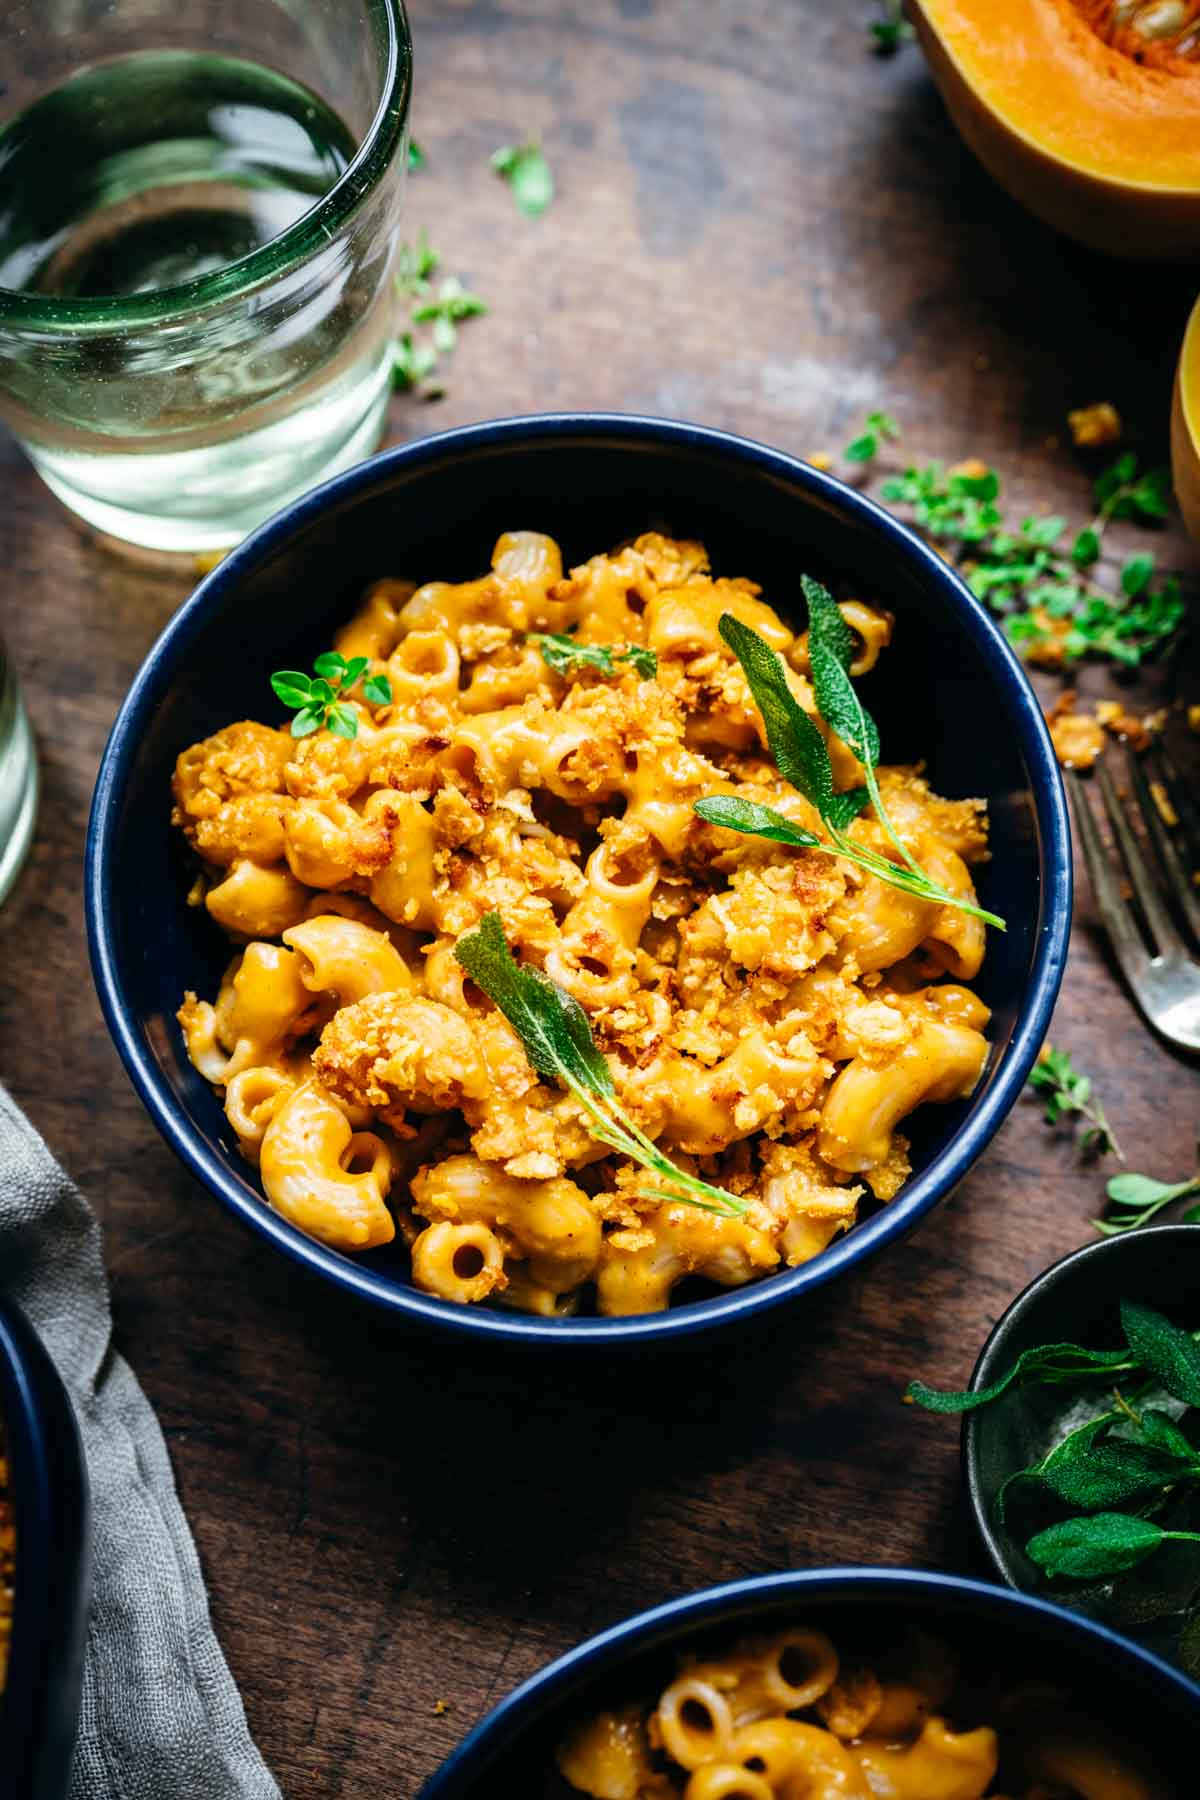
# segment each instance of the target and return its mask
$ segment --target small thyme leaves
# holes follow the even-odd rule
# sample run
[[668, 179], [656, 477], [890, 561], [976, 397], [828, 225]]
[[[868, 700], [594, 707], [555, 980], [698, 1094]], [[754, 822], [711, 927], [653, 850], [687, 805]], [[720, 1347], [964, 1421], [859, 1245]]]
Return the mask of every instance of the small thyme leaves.
[[443, 357], [451, 355], [457, 346], [459, 323], [487, 312], [487, 304], [481, 297], [465, 288], [457, 276], [444, 277], [435, 289], [434, 279], [442, 260], [422, 231], [414, 242], [401, 247], [395, 281], [397, 294], [407, 305], [407, 322], [393, 343], [392, 385], [399, 391], [413, 391], [426, 400], [441, 398], [445, 388], [433, 379]]
[[843, 453], [845, 460], [852, 463], [867, 463], [875, 458], [884, 442], [897, 439], [900, 435], [900, 426], [893, 416], [883, 411], [873, 411], [867, 415], [862, 433], [846, 446]]
[[353, 708], [343, 702], [360, 680], [363, 699], [374, 705], [389, 705], [392, 699], [391, 685], [387, 675], [367, 675], [368, 658], [360, 656], [347, 660], [335, 651], [317, 656], [313, 664], [315, 679], [295, 670], [278, 671], [271, 676], [271, 686], [277, 698], [295, 713], [290, 725], [291, 735], [299, 740], [323, 728], [342, 738], [355, 739], [358, 732], [358, 718]]
[[1134, 453], [1126, 452], [1094, 483], [1096, 512], [1092, 522], [1068, 535], [1067, 521], [1059, 516], [1027, 517], [1018, 525], [1005, 519], [999, 504], [999, 475], [982, 463], [967, 463], [948, 470], [939, 461], [911, 467], [882, 480], [880, 498], [909, 508], [916, 526], [939, 544], [948, 544], [975, 594], [998, 616], [1013, 646], [1032, 661], [1064, 666], [1092, 655], [1132, 668], [1165, 649], [1184, 622], [1186, 606], [1178, 578], [1169, 574], [1156, 577], [1154, 556], [1147, 550], [1136, 551], [1120, 565], [1117, 593], [1092, 579], [1108, 523], [1121, 518], [1144, 526], [1159, 523], [1170, 511], [1170, 473], [1161, 467], [1142, 470]]
[[1047, 1043], [1029, 1076], [1028, 1085], [1044, 1097], [1044, 1115], [1047, 1125], [1056, 1126], [1066, 1117], [1077, 1114], [1090, 1122], [1079, 1141], [1080, 1155], [1086, 1158], [1113, 1154], [1122, 1162], [1124, 1156], [1090, 1078], [1075, 1068], [1069, 1051], [1055, 1049]]
[[490, 157], [490, 165], [494, 172], [508, 183], [518, 210], [528, 217], [538, 217], [548, 209], [554, 197], [554, 180], [550, 166], [539, 144], [531, 139], [519, 145], [503, 146]]
[[577, 669], [590, 667], [607, 676], [613, 676], [620, 673], [616, 665], [622, 662], [627, 663], [644, 679], [653, 679], [657, 672], [657, 658], [654, 652], [646, 647], [631, 644], [622, 646], [584, 644], [567, 634], [533, 633], [528, 640], [536, 645], [548, 667], [558, 674], [569, 675]]

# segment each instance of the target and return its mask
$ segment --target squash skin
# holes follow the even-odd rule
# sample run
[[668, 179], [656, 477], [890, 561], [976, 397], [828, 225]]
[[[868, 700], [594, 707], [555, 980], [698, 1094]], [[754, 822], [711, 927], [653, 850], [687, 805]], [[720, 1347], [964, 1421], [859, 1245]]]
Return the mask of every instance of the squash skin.
[[1190, 537], [1200, 543], [1200, 299], [1191, 313], [1182, 344], [1174, 384], [1171, 423], [1171, 451], [1173, 478], [1177, 501]]
[[999, 185], [1039, 219], [1088, 248], [1129, 260], [1200, 261], [1200, 188], [1166, 188], [1108, 177], [1065, 161], [1040, 146], [1000, 115], [974, 88], [940, 35], [935, 20], [936, 0], [907, 0], [907, 9], [942, 98], [962, 138]]

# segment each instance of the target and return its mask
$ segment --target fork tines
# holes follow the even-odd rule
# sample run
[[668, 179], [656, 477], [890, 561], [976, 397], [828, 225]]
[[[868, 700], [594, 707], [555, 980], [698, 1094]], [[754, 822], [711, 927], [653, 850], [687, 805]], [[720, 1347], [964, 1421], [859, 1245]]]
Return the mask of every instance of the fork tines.
[[1097, 782], [1117, 854], [1106, 846], [1100, 823], [1078, 775], [1068, 770], [1067, 780], [1097, 909], [1124, 974], [1146, 1018], [1168, 1037], [1187, 1048], [1200, 1048], [1200, 966], [1193, 953], [1200, 944], [1200, 892], [1194, 878], [1200, 867], [1200, 821], [1192, 794], [1164, 751], [1157, 745], [1143, 758], [1125, 750], [1126, 785], [1119, 786], [1103, 762], [1097, 767]]

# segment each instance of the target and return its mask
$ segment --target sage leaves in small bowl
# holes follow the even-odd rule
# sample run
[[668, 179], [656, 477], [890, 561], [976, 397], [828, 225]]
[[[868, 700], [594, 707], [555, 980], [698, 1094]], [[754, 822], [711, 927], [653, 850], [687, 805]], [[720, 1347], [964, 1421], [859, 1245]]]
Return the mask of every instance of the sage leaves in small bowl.
[[1094, 1242], [1045, 1270], [1008, 1308], [982, 1350], [966, 1395], [913, 1395], [933, 1410], [963, 1412], [963, 1460], [970, 1504], [985, 1552], [1006, 1583], [1064, 1603], [1133, 1636], [1200, 1679], [1200, 1343], [1200, 1233], [1191, 1225], [1166, 1225]]

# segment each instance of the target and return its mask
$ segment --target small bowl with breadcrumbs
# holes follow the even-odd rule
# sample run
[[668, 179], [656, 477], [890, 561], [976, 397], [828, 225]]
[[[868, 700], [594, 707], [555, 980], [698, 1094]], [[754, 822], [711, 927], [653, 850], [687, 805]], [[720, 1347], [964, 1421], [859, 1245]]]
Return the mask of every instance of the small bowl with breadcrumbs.
[[65, 1792], [77, 1728], [84, 1636], [91, 1589], [90, 1511], [84, 1457], [70, 1400], [51, 1359], [27, 1318], [14, 1304], [0, 1300], [0, 1785], [6, 1800], [60, 1800]]

